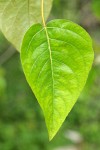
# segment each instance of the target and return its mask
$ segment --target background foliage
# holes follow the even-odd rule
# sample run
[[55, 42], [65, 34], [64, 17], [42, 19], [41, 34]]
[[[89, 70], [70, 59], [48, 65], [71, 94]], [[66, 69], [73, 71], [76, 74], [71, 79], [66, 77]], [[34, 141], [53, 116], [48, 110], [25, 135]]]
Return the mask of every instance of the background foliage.
[[[77, 0], [54, 0], [53, 7], [50, 15], [48, 20], [56, 18], [63, 18], [71, 20], [81, 25], [89, 32], [92, 37], [95, 54], [95, 58], [92, 70], [91, 71], [86, 85], [79, 99], [60, 130], [58, 134], [51, 143], [48, 142], [48, 137], [43, 115], [41, 110], [38, 104], [25, 79], [21, 66], [19, 53], [16, 51], [14, 49], [7, 41], [1, 33], [0, 36], [0, 150], [44, 150], [56, 150], [60, 147], [64, 146], [66, 150], [68, 146], [72, 146], [77, 147], [77, 150], [99, 150], [100, 146], [100, 86], [100, 28], [100, 20], [96, 12], [98, 9], [92, 0], [83, 0], [85, 1]], [[76, 142], [70, 138], [67, 133], [69, 130], [74, 131], [81, 135], [82, 141], [76, 144]], [[96, 0], [94, 1], [100, 1]]]

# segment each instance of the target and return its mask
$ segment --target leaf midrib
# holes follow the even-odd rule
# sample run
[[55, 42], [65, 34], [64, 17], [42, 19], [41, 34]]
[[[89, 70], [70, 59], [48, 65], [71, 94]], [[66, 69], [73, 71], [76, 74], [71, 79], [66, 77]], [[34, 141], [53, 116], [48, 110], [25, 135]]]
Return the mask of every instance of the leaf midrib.
[[50, 56], [50, 61], [51, 69], [52, 83], [52, 122], [53, 124], [53, 119], [54, 107], [53, 108], [54, 104], [53, 106], [54, 96], [54, 79], [53, 75], [54, 77], [53, 71], [54, 73], [53, 68], [53, 64], [52, 55], [50, 43], [49, 37], [48, 33], [47, 28], [45, 25], [44, 28], [46, 35], [48, 46], [48, 48]]

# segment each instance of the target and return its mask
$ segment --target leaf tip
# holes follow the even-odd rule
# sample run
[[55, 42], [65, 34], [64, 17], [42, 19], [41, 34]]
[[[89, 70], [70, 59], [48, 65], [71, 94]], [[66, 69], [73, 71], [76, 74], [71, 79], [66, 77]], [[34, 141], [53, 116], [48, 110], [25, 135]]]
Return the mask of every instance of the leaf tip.
[[56, 134], [50, 133], [49, 136], [49, 141], [51, 142], [55, 135]]
[[48, 131], [49, 137], [49, 141], [50, 141], [54, 138], [57, 133], [59, 129], [60, 128], [55, 128], [51, 130], [50, 128]]

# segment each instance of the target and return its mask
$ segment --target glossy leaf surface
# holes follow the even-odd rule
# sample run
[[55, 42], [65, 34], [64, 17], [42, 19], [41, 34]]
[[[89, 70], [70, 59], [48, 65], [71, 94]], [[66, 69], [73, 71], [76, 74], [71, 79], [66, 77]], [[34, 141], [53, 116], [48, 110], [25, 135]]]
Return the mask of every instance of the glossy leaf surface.
[[45, 118], [46, 124], [48, 129], [50, 141], [53, 138], [64, 121], [66, 117], [72, 108], [80, 94], [85, 84], [93, 61], [93, 57], [92, 42], [90, 37], [86, 31], [78, 25], [66, 20], [54, 20], [49, 22], [45, 28], [40, 24], [33, 25], [28, 31], [25, 36], [23, 42], [21, 50], [21, 59], [23, 68], [26, 78], [36, 97], [43, 111]]

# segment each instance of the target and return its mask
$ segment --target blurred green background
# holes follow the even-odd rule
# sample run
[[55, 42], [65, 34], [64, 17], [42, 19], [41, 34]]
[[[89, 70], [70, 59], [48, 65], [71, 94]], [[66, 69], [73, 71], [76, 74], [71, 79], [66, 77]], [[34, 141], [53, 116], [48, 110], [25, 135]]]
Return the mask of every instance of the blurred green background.
[[79, 24], [87, 30], [90, 34], [93, 40], [93, 44], [95, 55], [93, 66], [88, 78], [87, 83], [77, 102], [72, 110], [58, 133], [55, 137], [50, 143], [48, 140], [48, 136], [47, 131], [44, 120], [43, 114], [34, 95], [29, 87], [22, 70], [20, 59], [20, 55], [5, 38], [0, 32], [0, 150], [100, 150], [100, 0], [54, 0], [52, 10], [48, 20], [57, 18], [68, 19], [73, 21]]

